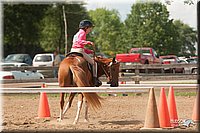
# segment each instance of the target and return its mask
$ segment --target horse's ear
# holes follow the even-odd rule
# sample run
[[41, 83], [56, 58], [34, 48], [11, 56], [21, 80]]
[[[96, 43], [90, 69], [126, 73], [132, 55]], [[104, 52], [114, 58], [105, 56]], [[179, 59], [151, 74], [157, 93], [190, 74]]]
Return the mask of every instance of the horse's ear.
[[115, 57], [113, 57], [112, 62], [115, 63], [116, 62]]

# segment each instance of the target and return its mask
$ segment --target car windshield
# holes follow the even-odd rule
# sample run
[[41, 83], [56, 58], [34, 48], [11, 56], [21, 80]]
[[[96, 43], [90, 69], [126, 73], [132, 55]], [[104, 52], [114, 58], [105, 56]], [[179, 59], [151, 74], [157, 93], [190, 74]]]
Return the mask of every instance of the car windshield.
[[23, 61], [23, 57], [25, 56], [21, 55], [18, 55], [12, 54], [14, 55], [8, 55], [5, 59], [5, 61]]
[[36, 57], [35, 62], [48, 62], [52, 60], [52, 57], [49, 55], [42, 55], [44, 56], [40, 56]]

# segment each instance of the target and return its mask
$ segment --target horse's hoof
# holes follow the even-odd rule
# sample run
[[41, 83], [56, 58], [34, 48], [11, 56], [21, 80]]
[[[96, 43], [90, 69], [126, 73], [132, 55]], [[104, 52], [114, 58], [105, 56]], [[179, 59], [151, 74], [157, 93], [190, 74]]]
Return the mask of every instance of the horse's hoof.
[[63, 119], [59, 118], [58, 117], [57, 122], [61, 122], [62, 120]]
[[87, 119], [85, 119], [84, 122], [88, 123], [90, 121]]
[[79, 122], [75, 121], [74, 120], [73, 125], [75, 125]]

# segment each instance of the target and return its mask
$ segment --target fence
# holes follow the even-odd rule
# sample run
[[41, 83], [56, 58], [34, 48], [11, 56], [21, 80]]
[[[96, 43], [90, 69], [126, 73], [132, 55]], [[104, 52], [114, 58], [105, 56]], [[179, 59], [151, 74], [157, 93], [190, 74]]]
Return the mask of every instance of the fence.
[[[197, 64], [132, 64], [128, 65], [121, 63], [120, 66], [120, 71], [125, 70], [130, 70], [128, 69], [137, 70], [135, 71], [140, 70], [146, 70], [148, 71], [150, 69], [158, 69], [162, 70], [166, 68], [178, 68], [182, 67], [183, 68], [190, 69], [194, 68], [197, 69]], [[28, 66], [18, 67], [14, 67], [2, 66], [2, 70], [7, 71], [12, 71], [17, 70], [21, 71], [28, 70], [32, 71], [43, 70], [53, 70], [51, 69], [57, 68], [52, 66], [38, 67]]]
[[[137, 65], [132, 64], [130, 65], [120, 64], [120, 74], [119, 81], [135, 81], [136, 85], [140, 83], [140, 81], [167, 80], [196, 80], [197, 78], [197, 74], [191, 73], [195, 68], [197, 71], [197, 64], [149, 64], [141, 65], [137, 64]], [[22, 71], [29, 70], [33, 71], [42, 70], [51, 70], [55, 68], [56, 67], [38, 67], [26, 66], [24, 67], [2, 67], [2, 70], [6, 71], [17, 70]], [[33, 82], [47, 82], [45, 83], [52, 82], [57, 82], [57, 79], [55, 78], [44, 78], [46, 79], [41, 79], [35, 80], [37, 79], [31, 80], [5, 80], [2, 82], [3, 84], [12, 83]], [[188, 70], [188, 73], [164, 73], [164, 71], [163, 70], [167, 68], [178, 68], [183, 67], [186, 69], [184, 70]], [[133, 73], [127, 73], [123, 71], [125, 70], [132, 70], [135, 72]], [[160, 70], [160, 73], [151, 72], [151, 70]], [[106, 79], [104, 76], [99, 78], [102, 81], [106, 81]], [[140, 72], [140, 70], [145, 70], [144, 74]]]
[[[172, 86], [175, 88], [182, 88], [180, 89], [187, 88], [196, 88], [199, 86], [196, 84], [122, 84], [118, 87], [109, 87], [109, 85], [105, 84], [103, 84], [102, 87], [56, 87], [38, 88], [3, 88], [0, 90], [2, 94], [3, 93], [39, 93], [41, 92], [54, 93], [67, 92], [65, 93], [76, 92], [92, 92], [103, 93], [117, 93], [121, 92], [123, 93], [134, 92], [136, 93], [147, 92], [150, 90], [148, 89], [155, 88], [168, 87]], [[49, 86], [51, 86], [50, 84]]]

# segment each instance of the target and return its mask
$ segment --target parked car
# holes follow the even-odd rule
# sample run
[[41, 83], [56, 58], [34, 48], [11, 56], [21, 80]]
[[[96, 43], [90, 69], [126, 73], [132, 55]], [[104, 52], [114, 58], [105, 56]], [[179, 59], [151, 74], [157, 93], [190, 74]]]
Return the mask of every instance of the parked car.
[[0, 65], [1, 66], [7, 67], [5, 66], [12, 67], [18, 67], [29, 66], [31, 66], [25, 63], [9, 63], [1, 62]]
[[144, 47], [140, 48], [131, 48], [129, 52], [130, 53], [116, 54], [116, 58], [120, 63], [124, 63], [128, 65], [131, 64], [161, 64], [162, 62], [160, 58], [159, 57], [159, 56], [153, 48], [147, 47]]
[[15, 63], [13, 62], [20, 63], [25, 63], [29, 65], [32, 65], [32, 59], [29, 54], [9, 54], [4, 60], [5, 63], [12, 63], [10, 62]]
[[199, 63], [198, 62], [198, 58], [196, 57], [189, 57], [191, 58], [187, 58], [186, 61], [191, 64]]
[[[7, 79], [21, 79], [19, 80], [24, 79], [22, 80], [29, 79], [44, 79], [44, 78], [43, 74], [39, 73], [40, 72], [30, 71], [25, 70], [23, 71], [0, 71], [0, 80]], [[28, 64], [24, 63], [6, 63], [2, 62], [4, 63], [0, 63], [0, 66], [3, 67], [18, 67], [29, 66]]]
[[198, 61], [198, 57], [194, 56], [196, 57], [187, 57], [189, 58], [183, 57], [179, 57], [180, 61], [180, 62], [184, 62], [186, 64], [194, 64], [194, 66], [188, 67], [185, 68], [185, 72], [189, 74], [197, 74], [198, 69], [197, 66]]
[[[49, 66], [53, 66], [54, 56], [54, 54], [50, 53], [45, 53], [43, 54], [36, 54], [33, 59], [33, 66], [36, 67], [42, 67]], [[49, 70], [36, 70], [41, 73], [46, 77], [54, 77], [53, 70], [54, 69]], [[65, 56], [60, 54], [59, 55], [62, 61], [65, 57]]]
[[[160, 56], [160, 57], [162, 60], [162, 64], [181, 64], [181, 63], [177, 56], [175, 55], [166, 55], [164, 56]], [[164, 72], [177, 73], [184, 73], [185, 71], [184, 67], [177, 67], [175, 68], [167, 68], [163, 69], [166, 71]]]
[[41, 73], [30, 71], [26, 71], [26, 70], [24, 71], [0, 71], [0, 80], [11, 79], [23, 80], [32, 79], [44, 79], [44, 77]]
[[[137, 48], [131, 48], [128, 53], [116, 54], [116, 61], [117, 59], [120, 63], [120, 65], [129, 66], [127, 65], [138, 64], [161, 64], [162, 62], [162, 61], [159, 57], [159, 56], [155, 50], [153, 48], [149, 47], [139, 47]], [[135, 70], [133, 69], [128, 69], [124, 68], [120, 70], [122, 71], [120, 72], [135, 72]], [[161, 71], [163, 70], [158, 69], [154, 68], [156, 69], [152, 69], [147, 72], [151, 73], [156, 73]], [[145, 69], [139, 71], [142, 73], [145, 73]]]

